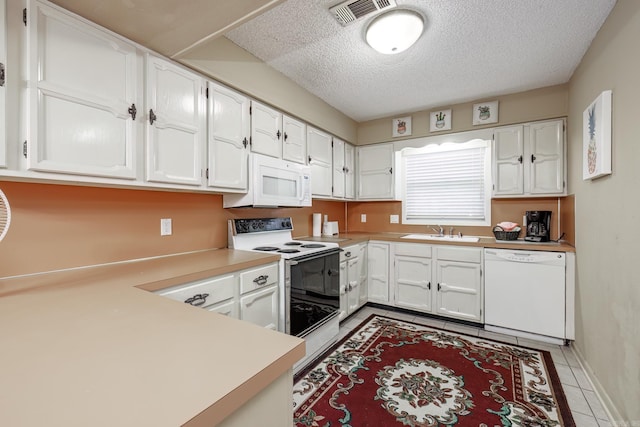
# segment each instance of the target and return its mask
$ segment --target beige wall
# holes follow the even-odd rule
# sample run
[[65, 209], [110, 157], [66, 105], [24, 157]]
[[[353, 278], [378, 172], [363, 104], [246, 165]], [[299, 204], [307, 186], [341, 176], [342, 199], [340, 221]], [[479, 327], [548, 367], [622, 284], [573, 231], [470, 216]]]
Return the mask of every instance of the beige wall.
[[[485, 99], [477, 101], [499, 101], [499, 123], [490, 125], [478, 126], [472, 126], [472, 109], [474, 102], [445, 106], [441, 106], [440, 109], [452, 109], [452, 131], [433, 133], [429, 132], [429, 112], [437, 109], [434, 109], [405, 114], [412, 116], [412, 136], [405, 138], [392, 138], [392, 117], [359, 123], [358, 130], [357, 145], [362, 145], [380, 142], [413, 138], [465, 131], [475, 129], [562, 117], [568, 115], [568, 85], [558, 85], [550, 87], [519, 93]], [[393, 117], [404, 117], [404, 113]]]
[[[37, 184], [0, 181], [0, 189], [7, 195], [12, 211], [12, 222], [5, 238], [0, 244], [0, 288], [4, 277], [49, 271], [60, 269], [215, 248], [227, 247], [227, 220], [233, 218], [291, 216], [294, 224], [294, 237], [311, 235], [312, 213], [319, 212], [329, 215], [330, 220], [339, 222], [343, 231], [346, 226], [345, 203], [316, 200], [311, 208], [267, 209], [222, 209], [222, 195], [83, 187], [51, 184]], [[174, 233], [170, 236], [160, 236], [160, 218], [172, 218]]]
[[[640, 425], [640, 335], [637, 330], [640, 323], [640, 276], [638, 268], [638, 235], [640, 172], [638, 165], [640, 158], [640, 57], [637, 52], [640, 38], [640, 3], [636, 0], [618, 0], [617, 4], [592, 44], [569, 83], [569, 190], [575, 194], [576, 208], [577, 288], [577, 329], [576, 348], [587, 363], [587, 368], [597, 381], [599, 389], [609, 397], [619, 412], [617, 421], [632, 422], [624, 425]], [[599, 93], [609, 89], [613, 91], [613, 119], [612, 144], [613, 174], [593, 181], [582, 181], [582, 113]]]
[[305, 90], [277, 71], [224, 37], [220, 37], [189, 52], [184, 56], [176, 59], [190, 67], [210, 76], [216, 80], [241, 91], [256, 99], [260, 100], [345, 140], [352, 143], [356, 141], [357, 130], [357, 123], [312, 94]]

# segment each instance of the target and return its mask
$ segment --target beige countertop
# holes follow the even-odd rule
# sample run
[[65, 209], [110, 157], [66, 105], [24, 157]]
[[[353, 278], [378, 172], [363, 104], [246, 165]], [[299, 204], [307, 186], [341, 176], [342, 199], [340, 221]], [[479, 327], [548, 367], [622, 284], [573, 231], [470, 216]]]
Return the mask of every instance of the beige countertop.
[[512, 241], [499, 241], [492, 237], [480, 237], [479, 242], [463, 242], [432, 240], [414, 239], [402, 238], [410, 233], [378, 233], [352, 232], [350, 233], [342, 233], [332, 236], [310, 237], [304, 237], [305, 240], [311, 240], [337, 242], [342, 248], [350, 245], [371, 240], [382, 241], [412, 243], [420, 243], [434, 245], [449, 245], [509, 249], [532, 250], [558, 252], [575, 252], [575, 247], [563, 242], [548, 242], [540, 243], [526, 242], [522, 240]]
[[277, 261], [279, 256], [221, 249], [188, 254], [12, 279], [0, 279], [0, 425], [16, 427], [65, 426], [110, 426], [214, 426], [286, 371], [304, 355], [304, 340], [163, 298], [147, 291]]

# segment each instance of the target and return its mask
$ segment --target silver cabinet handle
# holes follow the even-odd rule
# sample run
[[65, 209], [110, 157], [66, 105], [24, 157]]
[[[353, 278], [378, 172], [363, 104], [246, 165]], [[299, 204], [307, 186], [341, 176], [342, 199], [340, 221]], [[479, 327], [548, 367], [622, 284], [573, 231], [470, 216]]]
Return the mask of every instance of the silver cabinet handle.
[[259, 286], [265, 285], [267, 283], [268, 279], [268, 275], [262, 275], [257, 277], [252, 281], [255, 283]]
[[193, 306], [200, 306], [202, 305], [206, 302], [206, 298], [210, 295], [207, 293], [203, 293], [205, 294], [197, 294], [185, 300], [184, 302]]

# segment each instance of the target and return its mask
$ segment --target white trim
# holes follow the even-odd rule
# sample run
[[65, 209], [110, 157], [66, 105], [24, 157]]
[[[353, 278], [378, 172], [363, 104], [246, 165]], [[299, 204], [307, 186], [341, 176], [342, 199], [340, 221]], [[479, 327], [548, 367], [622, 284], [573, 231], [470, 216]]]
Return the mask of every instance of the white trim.
[[600, 400], [603, 409], [608, 417], [613, 426], [620, 426], [629, 425], [631, 424], [625, 424], [625, 420], [622, 416], [613, 402], [613, 401], [597, 378], [593, 370], [587, 362], [585, 358], [575, 346], [571, 344], [570, 349], [576, 357], [576, 359], [585, 374], [585, 376], [592, 387], [591, 387], [596, 396]]

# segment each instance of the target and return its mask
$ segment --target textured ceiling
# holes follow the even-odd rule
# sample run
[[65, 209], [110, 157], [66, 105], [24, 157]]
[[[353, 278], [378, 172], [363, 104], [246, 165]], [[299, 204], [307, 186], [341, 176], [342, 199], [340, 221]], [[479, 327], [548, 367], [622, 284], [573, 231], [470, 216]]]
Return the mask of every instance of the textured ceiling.
[[397, 0], [398, 6], [419, 11], [426, 17], [426, 30], [415, 46], [400, 54], [386, 56], [373, 51], [364, 41], [364, 30], [374, 15], [367, 16], [343, 28], [331, 15], [327, 9], [340, 2], [335, 0], [288, 0], [225, 34], [228, 38], [351, 118], [362, 121], [528, 90], [567, 82], [614, 5], [616, 0]]

